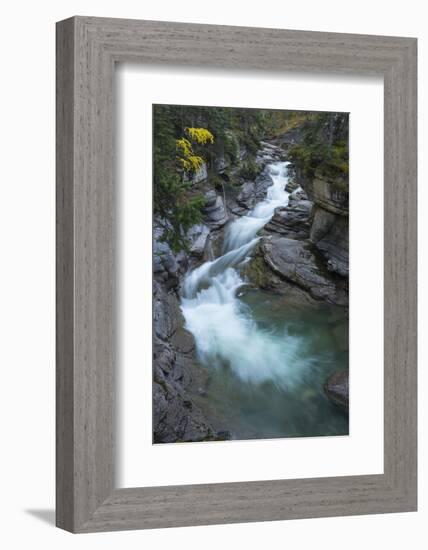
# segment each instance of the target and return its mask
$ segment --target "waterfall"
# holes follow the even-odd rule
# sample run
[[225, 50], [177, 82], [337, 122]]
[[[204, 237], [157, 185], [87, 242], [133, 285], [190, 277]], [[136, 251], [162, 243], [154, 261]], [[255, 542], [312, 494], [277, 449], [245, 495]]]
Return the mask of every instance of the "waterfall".
[[255, 206], [249, 214], [233, 221], [227, 226], [223, 253], [219, 258], [205, 263], [187, 274], [184, 282], [181, 307], [185, 320], [185, 327], [194, 335], [199, 360], [209, 368], [228, 366], [244, 381], [250, 383], [260, 383], [271, 381], [281, 386], [290, 386], [300, 382], [309, 361], [299, 356], [300, 338], [289, 335], [286, 329], [280, 334], [260, 328], [252, 317], [250, 309], [238, 297], [239, 290], [245, 283], [240, 274], [240, 268], [249, 256], [259, 239], [256, 234], [272, 217], [277, 207], [287, 205], [289, 194], [285, 189], [287, 182], [287, 162], [274, 162], [267, 166], [273, 184], [268, 188], [266, 198]]

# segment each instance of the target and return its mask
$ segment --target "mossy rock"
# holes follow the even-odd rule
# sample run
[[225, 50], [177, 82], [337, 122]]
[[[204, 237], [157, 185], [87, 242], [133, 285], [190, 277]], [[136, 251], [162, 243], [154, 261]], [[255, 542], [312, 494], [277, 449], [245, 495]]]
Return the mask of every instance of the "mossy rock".
[[277, 286], [280, 281], [276, 275], [272, 271], [266, 263], [258, 247], [251, 259], [242, 269], [242, 273], [250, 284], [262, 289], [271, 289]]

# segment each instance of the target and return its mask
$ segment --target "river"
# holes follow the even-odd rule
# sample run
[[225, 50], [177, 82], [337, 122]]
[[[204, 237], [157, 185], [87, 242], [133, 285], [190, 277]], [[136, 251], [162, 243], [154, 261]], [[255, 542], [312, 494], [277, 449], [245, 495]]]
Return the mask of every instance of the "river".
[[240, 270], [248, 260], [259, 239], [258, 232], [272, 218], [275, 208], [288, 205], [289, 194], [285, 189], [287, 182], [287, 162], [273, 162], [267, 166], [272, 182], [264, 200], [258, 203], [250, 213], [233, 221], [227, 225], [222, 256], [207, 262], [185, 275], [181, 305], [186, 328], [194, 335], [199, 362], [210, 371], [210, 380], [206, 393], [198, 399], [201, 408], [235, 439], [335, 435], [348, 434], [348, 418], [326, 399], [322, 387], [327, 376], [336, 370], [347, 366], [346, 335], [347, 320], [342, 308], [321, 304], [306, 308], [297, 308], [288, 304], [286, 296], [280, 296], [258, 289], [248, 288]]

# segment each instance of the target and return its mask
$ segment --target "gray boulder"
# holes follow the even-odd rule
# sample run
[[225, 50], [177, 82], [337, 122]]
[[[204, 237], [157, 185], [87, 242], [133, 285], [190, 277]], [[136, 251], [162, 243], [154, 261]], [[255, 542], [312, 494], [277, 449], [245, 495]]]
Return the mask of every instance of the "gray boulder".
[[245, 182], [242, 187], [240, 192], [236, 199], [237, 204], [245, 208], [249, 210], [253, 208], [255, 204], [256, 199], [255, 194], [255, 182]]
[[309, 237], [310, 225], [310, 219], [313, 203], [309, 201], [294, 201], [285, 207], [281, 207], [276, 209], [272, 218], [265, 227], [265, 231], [278, 233], [290, 238], [299, 239], [306, 239]]
[[199, 258], [203, 257], [207, 244], [207, 240], [210, 233], [210, 229], [207, 225], [203, 224], [196, 224], [190, 228], [187, 234], [188, 239], [190, 244], [190, 254], [194, 256]]
[[265, 262], [272, 270], [282, 278], [295, 284], [310, 293], [313, 298], [326, 301], [340, 305], [347, 305], [347, 294], [340, 289], [336, 288], [336, 284], [329, 273], [315, 255], [313, 248], [309, 243], [280, 236], [273, 236], [269, 238], [263, 238], [261, 248]]
[[206, 202], [203, 211], [204, 218], [205, 224], [212, 228], [217, 228], [221, 227], [227, 223], [228, 219], [227, 212], [223, 200], [221, 196], [216, 194], [215, 190], [209, 190], [205, 195]]
[[296, 181], [292, 180], [290, 181], [288, 181], [285, 187], [285, 190], [290, 193], [291, 193], [298, 189], [299, 187], [298, 183]]

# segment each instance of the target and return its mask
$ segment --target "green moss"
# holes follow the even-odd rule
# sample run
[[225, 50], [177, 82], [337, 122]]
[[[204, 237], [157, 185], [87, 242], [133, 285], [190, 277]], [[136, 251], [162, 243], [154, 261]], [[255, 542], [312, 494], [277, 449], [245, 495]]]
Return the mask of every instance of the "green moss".
[[268, 288], [272, 286], [272, 274], [269, 268], [261, 255], [255, 255], [248, 264], [244, 267], [243, 272], [244, 276], [248, 277], [249, 282], [256, 286], [260, 288]]
[[291, 147], [289, 153], [290, 159], [299, 170], [304, 177], [312, 178], [316, 175], [322, 179], [327, 179], [343, 191], [348, 191], [349, 162], [348, 137], [348, 130], [349, 126], [348, 115], [344, 113], [320, 113], [303, 125], [302, 130], [303, 138], [300, 143]]

